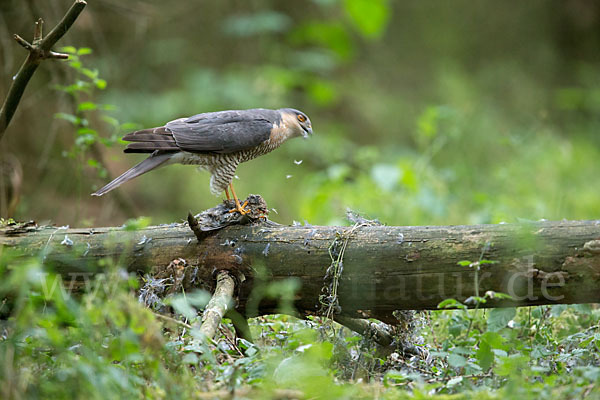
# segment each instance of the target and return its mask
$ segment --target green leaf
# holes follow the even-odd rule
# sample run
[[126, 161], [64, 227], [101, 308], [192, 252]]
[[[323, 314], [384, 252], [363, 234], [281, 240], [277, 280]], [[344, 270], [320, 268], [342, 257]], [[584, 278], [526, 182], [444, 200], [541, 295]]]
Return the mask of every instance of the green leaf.
[[478, 349], [476, 353], [476, 357], [478, 361], [479, 366], [484, 370], [488, 370], [493, 363], [494, 359], [494, 354], [491, 349], [491, 347], [486, 341], [481, 341]]
[[437, 305], [438, 309], [457, 308], [463, 309], [466, 308], [462, 303], [455, 299], [451, 298], [444, 300]]
[[103, 90], [106, 88], [107, 84], [108, 83], [104, 80], [102, 79], [98, 79], [94, 81], [95, 84], [98, 89]]
[[453, 367], [457, 368], [465, 366], [467, 362], [466, 358], [460, 355], [456, 354], [450, 354], [448, 357], [448, 364]]
[[559, 317], [563, 311], [565, 311], [568, 307], [569, 306], [562, 304], [558, 304], [560, 305], [551, 305], [551, 316], [555, 317]]
[[352, 23], [362, 35], [368, 38], [376, 38], [380, 37], [387, 25], [390, 17], [390, 8], [387, 0], [346, 0], [344, 3], [346, 11], [350, 17]]
[[487, 302], [487, 301], [484, 297], [476, 296], [471, 296], [464, 300], [465, 305], [466, 304], [483, 304]]
[[151, 219], [148, 217], [137, 217], [139, 218], [131, 219], [127, 220], [123, 226], [124, 230], [129, 231], [133, 231], [145, 228], [146, 227], [150, 224]]
[[505, 344], [506, 340], [497, 332], [489, 332], [489, 331], [480, 336], [480, 340], [487, 343], [492, 349], [497, 349], [508, 350], [508, 346]]
[[339, 22], [309, 22], [298, 25], [289, 36], [291, 42], [296, 45], [315, 44], [323, 48], [331, 51], [336, 55], [339, 60], [344, 61], [350, 60], [355, 54], [355, 46], [349, 33], [345, 26]]
[[210, 293], [204, 290], [196, 290], [191, 292], [186, 295], [187, 300], [190, 304], [199, 309], [203, 308], [207, 305], [210, 300], [212, 296]]
[[119, 127], [119, 122], [116, 118], [106, 115], [102, 115], [101, 119], [110, 125], [116, 128]]
[[569, 306], [573, 308], [579, 313], [585, 314], [589, 314], [592, 312], [592, 308], [590, 304], [577, 304]]
[[470, 347], [469, 348], [461, 346], [455, 346], [451, 351], [452, 353], [465, 355], [467, 356], [471, 355], [472, 351]]
[[193, 319], [197, 316], [197, 312], [195, 308], [193, 308], [184, 296], [180, 295], [171, 299], [169, 302], [171, 306], [175, 309], [175, 311], [185, 317], [189, 320]]
[[468, 260], [465, 260], [457, 262], [457, 265], [462, 266], [464, 266], [469, 267], [472, 263], [472, 262]]
[[198, 364], [199, 359], [196, 353], [190, 352], [191, 353], [186, 353], [184, 357], [180, 360], [184, 364], [190, 364], [194, 365]]
[[580, 348], [584, 348], [588, 346], [591, 342], [593, 339], [594, 341], [594, 336], [591, 336], [586, 339], [580, 342], [579, 345]]
[[97, 109], [97, 105], [95, 103], [91, 102], [81, 102], [83, 103], [79, 103], [77, 109], [79, 110], [77, 111], [82, 111], [93, 110]]
[[446, 386], [451, 387], [452, 387], [458, 384], [463, 381], [463, 377], [462, 376], [458, 376], [450, 379], [446, 384]]
[[405, 381], [409, 378], [401, 371], [395, 370], [390, 370], [385, 373], [383, 380], [383, 383], [385, 387], [390, 387], [394, 385], [392, 384], [397, 384]]
[[97, 132], [95, 130], [85, 127], [81, 127], [83, 128], [78, 128], [76, 132], [78, 136], [79, 135], [86, 135], [97, 136]]
[[74, 125], [78, 125], [80, 122], [80, 118], [72, 114], [64, 113], [54, 113], [54, 118], [58, 119], [62, 119], [67, 121], [73, 124]]
[[95, 135], [87, 134], [86, 134], [78, 136], [75, 140], [75, 145], [79, 147], [87, 147], [93, 144], [96, 140], [96, 136]]
[[503, 328], [507, 326], [508, 322], [515, 317], [516, 313], [516, 308], [495, 308], [490, 311], [488, 316], [487, 325], [487, 330], [491, 332], [496, 332]]
[[77, 50], [77, 54], [80, 55], [85, 55], [90, 54], [92, 53], [92, 49], [87, 47], [82, 47]]
[[59, 51], [63, 53], [74, 54], [78, 53], [77, 52], [77, 49], [73, 46], [64, 46], [59, 48]]
[[92, 70], [88, 68], [82, 68], [80, 72], [85, 76], [89, 78], [93, 81], [97, 79], [99, 73], [97, 69]]
[[508, 352], [504, 350], [500, 349], [492, 349], [492, 350], [496, 357], [508, 357]]

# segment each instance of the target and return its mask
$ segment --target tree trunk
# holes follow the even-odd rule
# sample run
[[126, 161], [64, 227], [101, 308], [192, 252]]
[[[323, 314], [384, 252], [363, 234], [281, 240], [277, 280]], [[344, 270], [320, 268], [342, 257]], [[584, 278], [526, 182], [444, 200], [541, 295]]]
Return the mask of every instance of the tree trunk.
[[[0, 247], [17, 249], [27, 255], [41, 254], [45, 264], [51, 266], [76, 288], [84, 284], [84, 278], [102, 270], [97, 261], [104, 259], [112, 260], [132, 272], [165, 272], [172, 260], [185, 259], [177, 264], [183, 272], [182, 284], [188, 292], [193, 287], [201, 287], [212, 292], [217, 271], [227, 269], [237, 278], [237, 310], [247, 316], [281, 311], [282, 302], [268, 296], [267, 284], [292, 279], [298, 284], [296, 294], [287, 297], [301, 314], [311, 314], [327, 309], [319, 302], [320, 295], [330, 296], [324, 303], [336, 302], [334, 311], [350, 317], [374, 318], [394, 323], [393, 311], [433, 309], [444, 299], [453, 298], [462, 301], [477, 294], [483, 298], [487, 291], [503, 292], [513, 296], [512, 300], [489, 299], [482, 307], [600, 302], [600, 221], [562, 221], [496, 225], [401, 227], [379, 226], [338, 227], [306, 226], [271, 226], [264, 223], [232, 226], [213, 232], [199, 243], [187, 224], [150, 227], [136, 231], [127, 231], [121, 228], [74, 229], [26, 226], [0, 228]], [[470, 266], [458, 265], [463, 260], [481, 263]], [[340, 264], [329, 267], [343, 253]]]

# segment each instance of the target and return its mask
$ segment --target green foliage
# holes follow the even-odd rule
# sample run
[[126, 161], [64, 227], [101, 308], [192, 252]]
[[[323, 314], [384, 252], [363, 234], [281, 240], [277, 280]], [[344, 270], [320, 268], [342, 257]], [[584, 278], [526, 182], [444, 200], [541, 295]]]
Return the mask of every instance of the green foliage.
[[0, 357], [3, 361], [0, 375], [2, 398], [75, 398], [160, 397], [190, 393], [184, 385], [175, 385], [174, 376], [179, 372], [177, 379], [192, 383], [191, 375], [185, 373], [176, 361], [178, 356], [165, 345], [160, 325], [154, 319], [151, 312], [137, 303], [131, 294], [137, 283], [136, 279], [115, 268], [91, 282], [89, 291], [78, 298], [70, 297], [58, 277], [40, 269], [38, 260], [16, 262], [4, 253], [0, 262], [0, 268], [6, 278], [0, 287], [2, 297], [10, 296], [13, 310], [10, 318], [4, 325], [4, 335], [0, 345]]
[[[163, 302], [175, 311], [172, 317], [158, 316], [134, 299], [138, 281], [107, 259], [102, 262], [107, 273], [90, 281], [80, 274], [85, 292], [74, 297], [64, 288], [71, 284], [40, 268], [40, 259], [28, 259], [4, 250], [0, 258], [0, 297], [5, 299], [0, 313], [11, 316], [3, 323], [0, 344], [0, 388], [2, 397], [71, 398], [141, 397], [150, 398], [188, 398], [199, 392], [211, 392], [216, 399], [232, 392], [251, 398], [280, 398], [283, 394], [308, 397], [349, 398], [370, 398], [376, 391], [381, 398], [418, 398], [424, 393], [434, 396], [453, 395], [498, 398], [578, 397], [584, 394], [598, 394], [596, 382], [600, 377], [600, 310], [587, 305], [471, 310], [452, 298], [439, 305], [461, 310], [430, 312], [413, 334], [429, 352], [428, 357], [401, 357], [399, 352], [381, 354], [373, 341], [317, 317], [301, 320], [284, 315], [266, 316], [253, 319], [249, 325], [256, 343], [234, 338], [231, 320], [225, 319], [215, 340], [207, 342], [198, 329], [202, 310], [211, 296], [203, 291], [172, 295]], [[297, 287], [293, 281], [273, 283], [257, 283], [257, 298], [279, 299], [287, 313]], [[503, 296], [487, 292], [484, 299]]]
[[390, 17], [390, 9], [388, 0], [344, 0], [346, 10], [350, 17], [352, 22], [363, 35], [370, 38], [375, 38], [380, 37], [384, 30]]
[[127, 220], [124, 224], [124, 229], [128, 231], [133, 231], [137, 230], [142, 229], [150, 225], [151, 221], [151, 218], [147, 217], [137, 217], [139, 218], [131, 219]]
[[[55, 89], [69, 95], [73, 109], [72, 113], [59, 112], [54, 115], [55, 119], [63, 120], [69, 123], [75, 131], [75, 137], [73, 145], [69, 151], [63, 151], [63, 155], [72, 158], [76, 158], [82, 163], [85, 159], [85, 165], [97, 170], [99, 177], [107, 177], [107, 171], [100, 150], [96, 146], [101, 145], [110, 147], [119, 142], [119, 135], [125, 130], [130, 129], [136, 125], [129, 123], [122, 124], [109, 113], [117, 108], [112, 104], [99, 104], [94, 101], [97, 91], [105, 90], [107, 86], [106, 80], [99, 78], [99, 70], [86, 67], [81, 58], [92, 53], [90, 48], [76, 48], [72, 46], [61, 47], [60, 52], [69, 54], [67, 64], [74, 73], [75, 82], [68, 85], [55, 85]], [[105, 133], [108, 126], [110, 133]]]

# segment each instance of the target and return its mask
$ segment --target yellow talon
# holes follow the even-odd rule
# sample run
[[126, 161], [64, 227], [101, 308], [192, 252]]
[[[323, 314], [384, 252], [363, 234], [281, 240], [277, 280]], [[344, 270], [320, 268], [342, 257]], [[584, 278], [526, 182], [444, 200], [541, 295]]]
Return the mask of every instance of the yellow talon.
[[229, 210], [229, 213], [238, 212], [242, 215], [248, 214], [251, 210], [247, 210], [244, 208], [248, 205], [248, 201], [245, 201], [243, 205], [240, 205], [239, 200], [236, 205], [236, 208]]
[[251, 211], [244, 208], [248, 205], [248, 201], [245, 201], [243, 205], [240, 205], [239, 199], [238, 198], [234, 190], [233, 185], [231, 182], [229, 185], [232, 195], [235, 202], [236, 207], [234, 209], [230, 210], [229, 209], [229, 213], [238, 212], [242, 215], [246, 215]]

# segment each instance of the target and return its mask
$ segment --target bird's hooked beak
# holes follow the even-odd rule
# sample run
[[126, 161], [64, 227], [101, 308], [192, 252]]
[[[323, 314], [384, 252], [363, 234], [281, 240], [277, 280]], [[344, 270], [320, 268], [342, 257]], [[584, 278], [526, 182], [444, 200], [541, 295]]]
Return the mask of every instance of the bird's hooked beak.
[[310, 138], [309, 137], [309, 135], [312, 135], [313, 133], [312, 127], [306, 127], [303, 125], [301, 125], [302, 129], [302, 135], [304, 139]]

